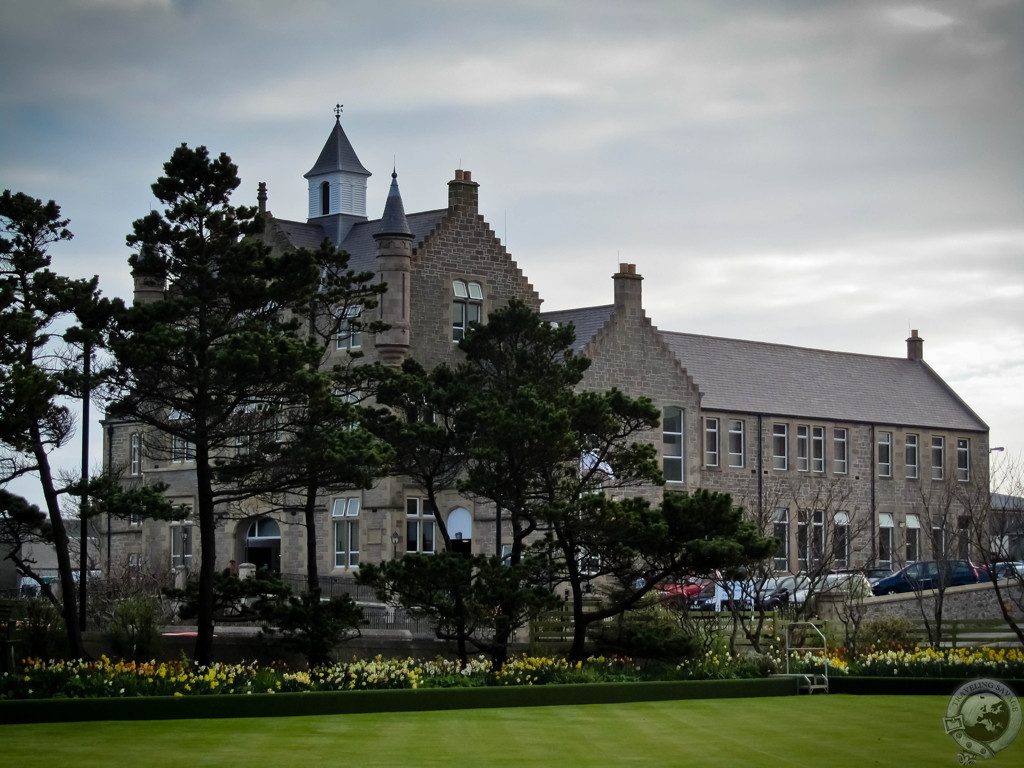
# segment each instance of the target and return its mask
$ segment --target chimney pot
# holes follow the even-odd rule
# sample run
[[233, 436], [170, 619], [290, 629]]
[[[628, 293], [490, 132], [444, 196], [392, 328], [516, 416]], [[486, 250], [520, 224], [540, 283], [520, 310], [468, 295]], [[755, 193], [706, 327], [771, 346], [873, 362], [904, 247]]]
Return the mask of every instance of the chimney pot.
[[465, 170], [464, 173], [463, 180], [467, 182], [473, 181], [472, 180], [472, 172], [468, 170]]
[[464, 179], [464, 171], [461, 169], [457, 169], [455, 172], [455, 180], [458, 181], [463, 181]]

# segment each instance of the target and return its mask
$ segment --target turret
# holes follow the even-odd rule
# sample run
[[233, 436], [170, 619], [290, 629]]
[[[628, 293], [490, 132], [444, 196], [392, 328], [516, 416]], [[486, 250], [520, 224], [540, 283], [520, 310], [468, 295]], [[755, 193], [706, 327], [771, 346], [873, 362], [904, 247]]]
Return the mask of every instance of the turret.
[[373, 236], [377, 245], [378, 273], [382, 282], [387, 284], [387, 290], [380, 300], [381, 320], [390, 327], [376, 335], [375, 346], [382, 363], [399, 366], [410, 352], [410, 307], [411, 258], [414, 238], [405, 215], [403, 203], [397, 181], [397, 173], [393, 170], [391, 186], [379, 228]]
[[304, 176], [308, 182], [308, 219], [310, 223], [319, 223], [337, 246], [343, 240], [354, 223], [366, 220], [366, 197], [367, 179], [371, 174], [360, 162], [340, 123], [341, 105], [335, 108], [336, 122], [315, 164]]

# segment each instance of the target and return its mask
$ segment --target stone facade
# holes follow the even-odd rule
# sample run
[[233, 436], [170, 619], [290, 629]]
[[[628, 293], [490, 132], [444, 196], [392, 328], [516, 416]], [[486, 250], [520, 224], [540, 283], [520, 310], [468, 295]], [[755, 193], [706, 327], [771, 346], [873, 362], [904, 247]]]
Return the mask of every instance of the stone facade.
[[[853, 567], [930, 556], [929, 507], [958, 483], [959, 441], [967, 441], [969, 483], [987, 486], [988, 428], [924, 365], [922, 339], [912, 334], [906, 362], [736, 342], [753, 355], [748, 376], [741, 359], [737, 378], [747, 377], [746, 393], [727, 376], [711, 375], [738, 353], [712, 340], [662, 332], [648, 319], [642, 304], [642, 277], [632, 264], [622, 264], [612, 279], [613, 305], [544, 314], [553, 322], [572, 322], [577, 328], [577, 349], [593, 361], [581, 386], [597, 391], [616, 387], [632, 396], [648, 396], [666, 415], [679, 414], [681, 436], [658, 429], [643, 437], [657, 447], [679, 478], [639, 492], [655, 502], [664, 490], [711, 489], [730, 493], [782, 543], [775, 566], [781, 571], [806, 570], [816, 536], [831, 543], [843, 532], [847, 543], [834, 566]], [[274, 248], [314, 247], [326, 236], [353, 253], [353, 268], [372, 270], [389, 286], [377, 312], [393, 329], [375, 339], [365, 333], [358, 348], [363, 360], [397, 363], [409, 355], [428, 367], [459, 359], [452, 309], [485, 316], [516, 298], [539, 310], [541, 298], [478, 211], [479, 186], [468, 171], [459, 170], [448, 184], [448, 207], [404, 217], [395, 174], [382, 225], [356, 216], [312, 218], [305, 223], [270, 218], [266, 238]], [[318, 533], [319, 570], [326, 576], [349, 578], [359, 562], [376, 561], [430, 547], [423, 515], [414, 515], [421, 493], [402, 478], [383, 478], [370, 490], [323, 495]], [[286, 513], [269, 516], [257, 506], [225, 512], [218, 522], [218, 566], [250, 560], [297, 575], [305, 570], [305, 531], [299, 519]], [[194, 462], [136, 426], [111, 419], [104, 422], [106, 464], [124, 473], [127, 483], [167, 482], [172, 500], [194, 507]], [[198, 527], [188, 520], [174, 526], [111, 521], [109, 559], [114, 565], [142, 563], [152, 571], [173, 567], [181, 574], [199, 562]], [[474, 552], [495, 551], [495, 511], [450, 492], [439, 498], [442, 515], [462, 526]], [[888, 377], [894, 395], [907, 386], [910, 393], [873, 419], [869, 401], [887, 398], [863, 393], [870, 377]], [[788, 396], [809, 381], [819, 389], [833, 387], [835, 396], [818, 403]], [[158, 288], [137, 275], [136, 301], [159, 299]], [[942, 438], [942, 478], [932, 480], [932, 439]], [[815, 381], [814, 364], [839, 371], [831, 384]], [[916, 439], [916, 474], [908, 469], [908, 439]], [[348, 348], [333, 350], [331, 362], [347, 362]], [[329, 142], [345, 138], [338, 124]], [[708, 347], [703, 359], [687, 350]], [[260, 189], [260, 208], [265, 211], [265, 187]], [[916, 550], [908, 551], [908, 541], [917, 536]]]

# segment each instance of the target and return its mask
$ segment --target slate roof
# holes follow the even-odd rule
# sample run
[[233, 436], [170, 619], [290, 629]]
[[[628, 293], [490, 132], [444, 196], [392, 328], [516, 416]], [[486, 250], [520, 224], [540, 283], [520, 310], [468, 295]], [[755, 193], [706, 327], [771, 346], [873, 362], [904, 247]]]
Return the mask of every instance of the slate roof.
[[339, 171], [351, 172], [366, 176], [372, 175], [360, 162], [350, 142], [340, 124], [339, 117], [315, 164], [303, 177], [307, 178], [317, 175]]
[[881, 424], [930, 427], [983, 432], [989, 428], [926, 363], [899, 358], [864, 355], [664, 331], [661, 336], [704, 393], [704, 408]]
[[[703, 393], [702, 407], [706, 409], [900, 426], [932, 427], [966, 431], [985, 431], [989, 428], [926, 363], [900, 358], [865, 355], [692, 334], [659, 331], [662, 338]], [[574, 351], [582, 351], [612, 316], [613, 305], [541, 313], [545, 320], [574, 324], [577, 332]]]
[[380, 225], [375, 235], [379, 236], [390, 235], [411, 236], [412, 232], [408, 224], [397, 180], [397, 173], [393, 170], [392, 181]]
[[573, 347], [574, 352], [581, 352], [586, 345], [608, 321], [614, 310], [614, 305], [606, 305], [586, 308], [546, 312], [540, 313], [543, 319], [550, 322], [556, 322], [560, 325], [574, 324], [576, 332], [576, 336]]
[[[381, 218], [355, 223], [339, 247], [350, 254], [350, 268], [357, 271], [374, 271], [376, 267], [377, 245], [373, 237], [378, 231], [381, 225]], [[306, 223], [280, 219], [274, 220], [293, 247], [318, 248], [325, 237], [325, 232], [319, 224]], [[448, 209], [438, 209], [406, 215], [406, 221], [413, 236], [414, 243], [418, 245], [442, 219]]]

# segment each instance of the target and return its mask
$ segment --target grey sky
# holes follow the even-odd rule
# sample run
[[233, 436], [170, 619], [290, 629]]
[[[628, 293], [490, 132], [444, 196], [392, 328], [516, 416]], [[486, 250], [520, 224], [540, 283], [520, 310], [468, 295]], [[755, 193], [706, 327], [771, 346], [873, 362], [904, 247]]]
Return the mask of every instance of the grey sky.
[[647, 312], [660, 328], [885, 355], [903, 355], [909, 328], [921, 329], [927, 360], [992, 427], [992, 443], [1019, 455], [1024, 448], [1024, 56], [1024, 2], [575, 2], [172, 2], [168, 0], [5, 0], [0, 12], [0, 184], [61, 203], [77, 237], [55, 253], [58, 269], [81, 275], [99, 274], [106, 294], [129, 294], [124, 236], [152, 202], [148, 188], [177, 143], [201, 144], [233, 156], [244, 178], [239, 200], [253, 202], [257, 181], [267, 180], [275, 215], [305, 218], [304, 179], [332, 125], [334, 102], [346, 104], [342, 122], [363, 164], [373, 171], [367, 200], [371, 216], [382, 210], [393, 158], [408, 211], [442, 207], [453, 168], [469, 168], [481, 185], [481, 209], [551, 309], [611, 302], [611, 275], [619, 261], [634, 262], [643, 275]]

